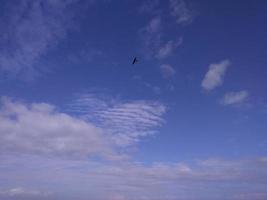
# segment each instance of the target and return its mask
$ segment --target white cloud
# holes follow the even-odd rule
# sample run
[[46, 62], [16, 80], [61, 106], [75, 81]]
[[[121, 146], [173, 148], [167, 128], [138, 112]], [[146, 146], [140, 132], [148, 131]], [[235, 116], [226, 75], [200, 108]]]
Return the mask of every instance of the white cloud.
[[236, 92], [232, 92], [226, 93], [221, 101], [222, 104], [224, 105], [228, 105], [239, 104], [243, 102], [247, 99], [248, 95], [249, 95], [247, 91], [243, 90], [243, 91]]
[[149, 101], [123, 101], [117, 100], [111, 97], [103, 97], [92, 94], [85, 94], [80, 96], [70, 105], [70, 109], [83, 115], [87, 119], [91, 121], [96, 121], [103, 129], [108, 130], [113, 133], [113, 138], [118, 145], [126, 146], [136, 142], [141, 137], [155, 133], [155, 129], [161, 125], [164, 121], [162, 117], [166, 110], [165, 106], [159, 102]]
[[188, 24], [192, 22], [195, 16], [193, 11], [189, 9], [184, 0], [170, 0], [171, 15], [172, 14], [175, 18], [176, 16], [176, 22], [179, 24]]
[[211, 64], [209, 67], [209, 69], [204, 78], [202, 82], [202, 87], [206, 90], [212, 90], [219, 86], [223, 84], [223, 78], [225, 73], [227, 69], [230, 65], [231, 64], [229, 60], [224, 60], [220, 62], [215, 64]]
[[45, 103], [27, 105], [20, 103], [11, 101], [8, 99], [4, 98], [0, 112], [0, 148], [1, 154], [10, 153], [21, 153], [40, 154], [56, 156], [71, 157], [100, 156], [104, 158], [113, 159], [120, 157], [113, 151], [115, 144], [111, 143], [110, 136], [103, 130], [97, 127], [93, 124], [60, 112], [56, 111], [55, 107]]
[[160, 66], [161, 72], [163, 77], [167, 79], [171, 78], [175, 75], [176, 71], [175, 70], [171, 65], [167, 64], [164, 64]]
[[[158, 200], [167, 199], [192, 199], [196, 200], [205, 199], [225, 199], [225, 192], [227, 191], [227, 199], [232, 200], [245, 194], [252, 196], [265, 193], [265, 189], [267, 184], [267, 176], [266, 171], [267, 163], [265, 159], [259, 158], [253, 158], [241, 160], [232, 160], [214, 159], [195, 161], [191, 161], [187, 163], [182, 162], [168, 163], [158, 163], [146, 164], [130, 162], [99, 162], [84, 160], [63, 160], [45, 157], [9, 157], [0, 157], [2, 162], [0, 170], [0, 180], [5, 181], [9, 180], [14, 183], [20, 184], [21, 183], [33, 185], [35, 180], [42, 180], [43, 183], [51, 183], [46, 185], [47, 190], [53, 192], [58, 190], [54, 185], [59, 185], [63, 187], [64, 195], [67, 187], [70, 193], [83, 194], [79, 199], [84, 200], [89, 198], [98, 200], [107, 199], [107, 200], [120, 199], [136, 200], [143, 199], [154, 199]], [[4, 170], [7, 169], [14, 169], [14, 166], [20, 166], [15, 170]]]
[[183, 39], [181, 37], [178, 42], [176, 42], [172, 40], [169, 41], [160, 48], [157, 55], [156, 56], [157, 58], [162, 59], [167, 57], [170, 56], [177, 47], [182, 44]]
[[45, 197], [51, 195], [51, 193], [47, 192], [43, 192], [38, 190], [24, 189], [26, 188], [16, 187], [18, 188], [13, 188], [6, 190], [0, 190], [0, 197], [13, 197], [17, 198], [30, 197]]
[[1, 18], [0, 25], [1, 30], [5, 30], [0, 32], [0, 44], [5, 48], [1, 48], [0, 53], [0, 69], [13, 75], [26, 75], [30, 77], [34, 75], [39, 69], [36, 64], [40, 65], [40, 59], [63, 38], [66, 36], [67, 32], [72, 26], [74, 10], [74, 4], [78, 2], [77, 0], [71, 0], [67, 1], [59, 0], [50, 1], [34, 0], [25, 0], [23, 1], [9, 2], [3, 5], [5, 6], [6, 17]]

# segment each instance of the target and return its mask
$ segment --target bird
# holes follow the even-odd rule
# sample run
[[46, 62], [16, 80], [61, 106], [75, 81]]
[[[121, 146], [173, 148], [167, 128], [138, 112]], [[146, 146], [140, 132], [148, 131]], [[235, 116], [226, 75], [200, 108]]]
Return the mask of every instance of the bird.
[[132, 65], [133, 65], [138, 62], [137, 58], [135, 57], [132, 63]]

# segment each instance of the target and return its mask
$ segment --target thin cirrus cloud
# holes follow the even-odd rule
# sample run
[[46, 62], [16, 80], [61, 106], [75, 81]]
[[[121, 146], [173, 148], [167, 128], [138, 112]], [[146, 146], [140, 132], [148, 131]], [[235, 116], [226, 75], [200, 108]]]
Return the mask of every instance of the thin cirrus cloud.
[[233, 105], [242, 103], [248, 98], [249, 94], [246, 90], [241, 90], [243, 91], [235, 92], [229, 92], [224, 95], [224, 96], [221, 100], [221, 104], [226, 105]]
[[202, 88], [208, 91], [215, 89], [217, 87], [221, 86], [223, 83], [223, 79], [227, 69], [231, 64], [232, 63], [228, 60], [224, 60], [218, 63], [210, 64], [209, 69], [204, 78], [202, 81], [202, 85], [201, 83]]
[[175, 69], [170, 65], [168, 64], [164, 64], [160, 66], [161, 71], [163, 78], [168, 79], [173, 77], [176, 73]]
[[42, 57], [47, 54], [52, 47], [56, 46], [58, 42], [62, 40], [67, 34], [68, 30], [70, 30], [73, 25], [72, 23], [75, 12], [73, 8], [78, 1], [76, 0], [66, 1], [60, 0], [50, 1], [34, 0], [36, 1], [28, 0], [23, 1], [19, 1], [15, 4], [8, 2], [4, 4], [5, 7], [6, 17], [1, 19], [0, 24], [1, 29], [6, 30], [0, 33], [0, 42], [1, 46], [5, 46], [7, 48], [1, 48], [0, 53], [0, 69], [9, 74], [17, 76], [22, 74], [32, 78], [40, 69], [37, 67]]
[[176, 19], [177, 24], [189, 24], [194, 20], [195, 14], [191, 9], [189, 9], [185, 1], [183, 0], [170, 0], [171, 15], [175, 17]]
[[159, 10], [158, 9], [159, 4], [159, 0], [145, 0], [147, 1], [143, 1], [141, 6], [140, 6], [138, 10], [142, 13], [150, 13], [157, 14]]
[[166, 111], [166, 107], [162, 103], [154, 101], [145, 101], [141, 100], [127, 101], [121, 101], [117, 99], [110, 97], [94, 94], [87, 93], [89, 94], [82, 94], [69, 105], [69, 109], [73, 112], [78, 113], [90, 121], [95, 121], [99, 126], [108, 131], [112, 134], [113, 140], [120, 146], [127, 146], [137, 142], [140, 138], [149, 135], [156, 133], [156, 129], [162, 125], [164, 121], [163, 116]]
[[[179, 24], [189, 24], [194, 20], [195, 16], [195, 12], [191, 9], [188, 6], [186, 1], [184, 0], [169, 0], [169, 5], [170, 13], [175, 19], [178, 25]], [[162, 9], [160, 13], [159, 6], [159, 0], [147, 0], [146, 2], [145, 0], [139, 9], [139, 11], [146, 13], [154, 14], [158, 14], [162, 13]]]
[[172, 40], [168, 41], [167, 43], [162, 45], [158, 51], [157, 55], [155, 56], [159, 59], [163, 59], [166, 58], [171, 55], [176, 48], [182, 44], [183, 40], [183, 39], [181, 36], [177, 42], [176, 42]]
[[154, 16], [148, 23], [148, 24], [139, 31], [140, 37], [142, 41], [142, 43], [144, 47], [144, 52], [146, 56], [150, 57], [154, 57], [156, 53], [160, 47], [161, 43], [162, 43], [161, 39], [162, 35], [162, 18], [159, 16]]
[[161, 19], [160, 17], [156, 17], [151, 20], [146, 28], [146, 30], [147, 32], [153, 34], [151, 33], [156, 33], [160, 32], [161, 26]]

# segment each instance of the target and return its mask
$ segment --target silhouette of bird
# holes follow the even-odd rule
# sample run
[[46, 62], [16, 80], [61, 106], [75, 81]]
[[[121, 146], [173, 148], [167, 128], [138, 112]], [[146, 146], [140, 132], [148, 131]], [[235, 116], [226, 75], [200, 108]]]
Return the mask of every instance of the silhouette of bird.
[[132, 65], [133, 65], [138, 62], [137, 58], [135, 57], [132, 63]]

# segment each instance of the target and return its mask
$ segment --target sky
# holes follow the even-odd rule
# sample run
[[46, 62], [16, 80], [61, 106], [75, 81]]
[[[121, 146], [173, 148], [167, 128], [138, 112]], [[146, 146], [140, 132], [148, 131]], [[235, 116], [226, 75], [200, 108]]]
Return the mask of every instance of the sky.
[[[0, 200], [209, 200], [267, 200], [267, 95], [266, 91], [267, 63], [267, 2], [262, 0], [253, 1], [247, 0], [127, 0], [1, 0], [0, 9]], [[136, 56], [139, 61], [133, 65], [132, 61]]]

